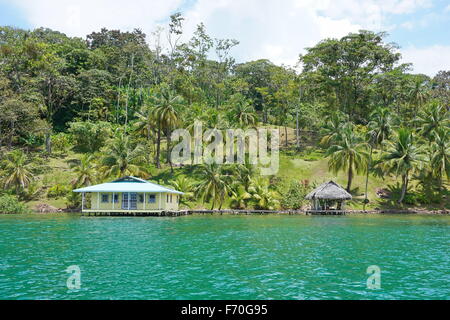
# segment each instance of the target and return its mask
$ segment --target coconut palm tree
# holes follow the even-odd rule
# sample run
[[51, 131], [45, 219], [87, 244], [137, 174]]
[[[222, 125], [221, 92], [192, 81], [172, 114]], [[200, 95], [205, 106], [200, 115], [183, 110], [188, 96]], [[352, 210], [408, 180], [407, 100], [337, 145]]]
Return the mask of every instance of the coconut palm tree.
[[170, 184], [174, 189], [180, 191], [184, 193], [183, 195], [180, 195], [180, 203], [185, 205], [187, 206], [189, 205], [188, 201], [192, 200], [194, 196], [194, 191], [193, 193], [194, 188], [193, 183], [190, 179], [183, 175], [180, 175], [173, 181]]
[[417, 78], [414, 82], [408, 92], [408, 97], [410, 105], [412, 105], [414, 114], [418, 114], [417, 113], [427, 101], [430, 95], [430, 91], [429, 91], [425, 81], [421, 78]]
[[325, 146], [329, 146], [341, 133], [345, 127], [350, 125], [348, 122], [348, 116], [345, 115], [339, 112], [336, 112], [328, 116], [323, 127], [322, 132], [323, 136], [320, 143]]
[[415, 138], [412, 132], [405, 128], [400, 128], [396, 133], [395, 138], [387, 142], [387, 149], [381, 160], [381, 164], [386, 171], [401, 176], [401, 194], [398, 203], [402, 203], [406, 194], [411, 173], [419, 169], [424, 159], [422, 151], [415, 143]]
[[[158, 124], [158, 141], [157, 159], [159, 159], [160, 147], [160, 138], [161, 130], [164, 132], [167, 138], [167, 162], [173, 167], [170, 159], [171, 143], [171, 132], [174, 127], [178, 124], [180, 115], [180, 109], [183, 102], [182, 98], [173, 91], [172, 92], [168, 86], [162, 86], [160, 92], [156, 95], [155, 104], [155, 113], [157, 118]], [[157, 160], [157, 167], [159, 167], [159, 160]]]
[[138, 133], [145, 137], [149, 141], [155, 138], [155, 133], [157, 126], [157, 119], [156, 114], [154, 108], [148, 105], [143, 105], [140, 110], [136, 112], [137, 120], [134, 124], [134, 130]]
[[19, 150], [15, 150], [8, 153], [5, 157], [2, 162], [3, 174], [2, 182], [5, 188], [14, 187], [17, 196], [20, 192], [20, 190], [26, 188], [33, 180], [34, 176], [31, 170], [31, 165], [28, 161], [28, 157], [23, 151]]
[[255, 125], [257, 120], [254, 108], [241, 94], [238, 94], [233, 96], [230, 100], [231, 105], [230, 107], [230, 111], [228, 115], [230, 119], [230, 122], [238, 123], [240, 127], [246, 127], [250, 126]]
[[233, 165], [232, 173], [235, 178], [235, 182], [240, 185], [243, 185], [244, 189], [247, 191], [251, 183], [252, 179], [256, 174], [257, 172], [255, 166], [250, 163], [247, 161], [243, 164], [238, 164], [234, 166]]
[[90, 154], [86, 154], [81, 157], [80, 161], [75, 164], [71, 165], [72, 172], [75, 174], [75, 178], [72, 181], [72, 185], [75, 187], [79, 187], [92, 185], [95, 181], [96, 171], [95, 172], [96, 166], [94, 156]]
[[431, 167], [435, 175], [438, 179], [439, 183], [439, 189], [442, 190], [442, 182], [445, 175], [449, 180], [450, 174], [450, 131], [443, 128], [434, 131], [434, 141], [430, 147], [431, 159]]
[[334, 140], [333, 144], [327, 149], [326, 156], [329, 157], [329, 161], [328, 165], [330, 170], [336, 173], [342, 170], [347, 171], [347, 175], [348, 177], [346, 190], [350, 192], [355, 170], [357, 173], [361, 173], [367, 170], [368, 155], [366, 151], [367, 147], [367, 144], [361, 136], [354, 132], [353, 126], [347, 126]]
[[104, 150], [104, 155], [101, 161], [101, 168], [105, 176], [110, 177], [120, 177], [129, 175], [142, 176], [148, 175], [143, 165], [145, 161], [143, 154], [143, 150], [140, 145], [136, 145], [131, 142], [129, 137], [124, 134], [120, 133], [115, 138], [111, 139]]
[[383, 141], [389, 138], [392, 128], [391, 121], [390, 110], [386, 108], [376, 108], [370, 116], [370, 122], [368, 123], [369, 131], [369, 135], [374, 143], [378, 146], [382, 146]]
[[416, 121], [418, 125], [420, 134], [424, 137], [430, 141], [432, 141], [434, 137], [434, 133], [441, 128], [449, 127], [450, 123], [450, 116], [448, 110], [440, 104], [436, 102], [434, 102], [429, 105], [429, 107], [419, 114]]
[[253, 179], [248, 191], [251, 195], [251, 199], [254, 204], [256, 209], [269, 210], [275, 210], [280, 204], [279, 200], [280, 196], [276, 191], [270, 189], [270, 186], [268, 180], [261, 177], [257, 177], [259, 178]]
[[247, 202], [253, 197], [250, 193], [246, 191], [245, 187], [242, 185], [238, 185], [231, 193], [231, 200], [230, 204], [231, 208], [238, 209], [245, 209], [247, 206]]
[[196, 194], [201, 197], [205, 201], [212, 201], [211, 210], [213, 210], [217, 202], [219, 206], [219, 211], [223, 204], [225, 198], [230, 191], [230, 175], [225, 174], [222, 169], [219, 165], [215, 163], [202, 165], [201, 176], [201, 181], [198, 185], [196, 189]]
[[390, 113], [389, 109], [385, 108], [376, 108], [370, 116], [370, 121], [368, 125], [369, 129], [366, 140], [369, 148], [368, 167], [366, 171], [365, 192], [365, 197], [363, 205], [363, 210], [365, 210], [366, 205], [368, 202], [368, 188], [369, 174], [372, 166], [373, 158], [373, 149], [377, 146], [383, 147], [383, 141], [389, 138], [391, 131], [391, 120]]

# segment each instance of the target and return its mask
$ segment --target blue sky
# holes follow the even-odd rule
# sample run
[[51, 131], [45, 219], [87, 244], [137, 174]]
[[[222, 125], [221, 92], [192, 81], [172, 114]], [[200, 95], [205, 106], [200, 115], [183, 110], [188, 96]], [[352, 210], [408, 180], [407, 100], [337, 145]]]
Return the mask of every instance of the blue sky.
[[[151, 35], [160, 25], [164, 25], [171, 13], [181, 11], [186, 18], [184, 40], [188, 39], [198, 23], [205, 22], [208, 33], [217, 38], [234, 38], [242, 43], [231, 53], [240, 61], [267, 58], [278, 64], [294, 65], [297, 61], [299, 53], [304, 53], [304, 48], [312, 46], [323, 38], [332, 37], [340, 37], [348, 33], [363, 29], [378, 31], [386, 31], [390, 34], [388, 40], [399, 43], [404, 62], [413, 62], [414, 71], [433, 75], [440, 70], [450, 70], [450, 0], [253, 0], [126, 0], [0, 0], [0, 25], [10, 25], [29, 29], [43, 26], [61, 31], [71, 36], [83, 37], [87, 34], [102, 27], [130, 30], [134, 28], [140, 28], [149, 35], [149, 44], [153, 44], [156, 40]], [[165, 38], [163, 31], [163, 43]]]

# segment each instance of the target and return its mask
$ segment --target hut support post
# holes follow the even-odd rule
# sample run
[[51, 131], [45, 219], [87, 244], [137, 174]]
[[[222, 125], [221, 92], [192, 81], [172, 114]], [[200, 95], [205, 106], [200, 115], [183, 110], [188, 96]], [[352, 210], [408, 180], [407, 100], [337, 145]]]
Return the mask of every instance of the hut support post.
[[161, 193], [159, 193], [159, 209], [161, 210], [162, 209], [161, 200], [163, 194]]
[[100, 194], [101, 193], [97, 192], [97, 210], [99, 210], [100, 206]]
[[82, 211], [84, 211], [84, 206], [85, 198], [85, 194], [86, 193], [82, 192]]
[[112, 208], [114, 211], [115, 207], [115, 194], [113, 191], [112, 198]]
[[146, 207], [146, 194], [144, 191], [143, 198], [144, 201], [143, 202], [143, 208], [145, 211]]

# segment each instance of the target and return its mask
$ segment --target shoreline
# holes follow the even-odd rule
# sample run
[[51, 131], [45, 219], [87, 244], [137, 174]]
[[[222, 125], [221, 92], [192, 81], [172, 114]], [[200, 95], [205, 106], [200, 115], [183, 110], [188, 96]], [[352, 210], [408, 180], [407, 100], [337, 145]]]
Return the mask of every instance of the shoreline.
[[[338, 215], [412, 215], [450, 215], [450, 210], [446, 209], [435, 210], [415, 209], [395, 209], [363, 210], [347, 210], [343, 213], [329, 212], [327, 214], [310, 212], [309, 210], [238, 210], [232, 209], [210, 210], [203, 209], [193, 210], [165, 211], [148, 213], [136, 212], [113, 213], [105, 212], [98, 212], [82, 213], [81, 210], [67, 209], [59, 209], [58, 211], [46, 212], [32, 210], [29, 214], [38, 215], [47, 215], [52, 214], [56, 215], [61, 214], [79, 214], [83, 216], [115, 216], [140, 217], [144, 216], [163, 217], [175, 217], [193, 215], [244, 215], [248, 216], [255, 215], [302, 215], [306, 216], [313, 215], [333, 216]], [[12, 215], [10, 214], [6, 214], [0, 213], [0, 215]]]

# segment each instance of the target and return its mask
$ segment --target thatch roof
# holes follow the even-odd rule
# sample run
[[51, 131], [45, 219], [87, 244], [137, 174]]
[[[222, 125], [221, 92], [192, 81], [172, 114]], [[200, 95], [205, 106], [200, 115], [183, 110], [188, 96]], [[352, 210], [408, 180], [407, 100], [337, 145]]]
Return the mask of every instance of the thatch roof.
[[339, 200], [349, 200], [353, 198], [346, 190], [341, 187], [336, 183], [332, 181], [330, 181], [320, 185], [320, 186], [311, 192], [305, 198], [309, 200], [316, 199]]

